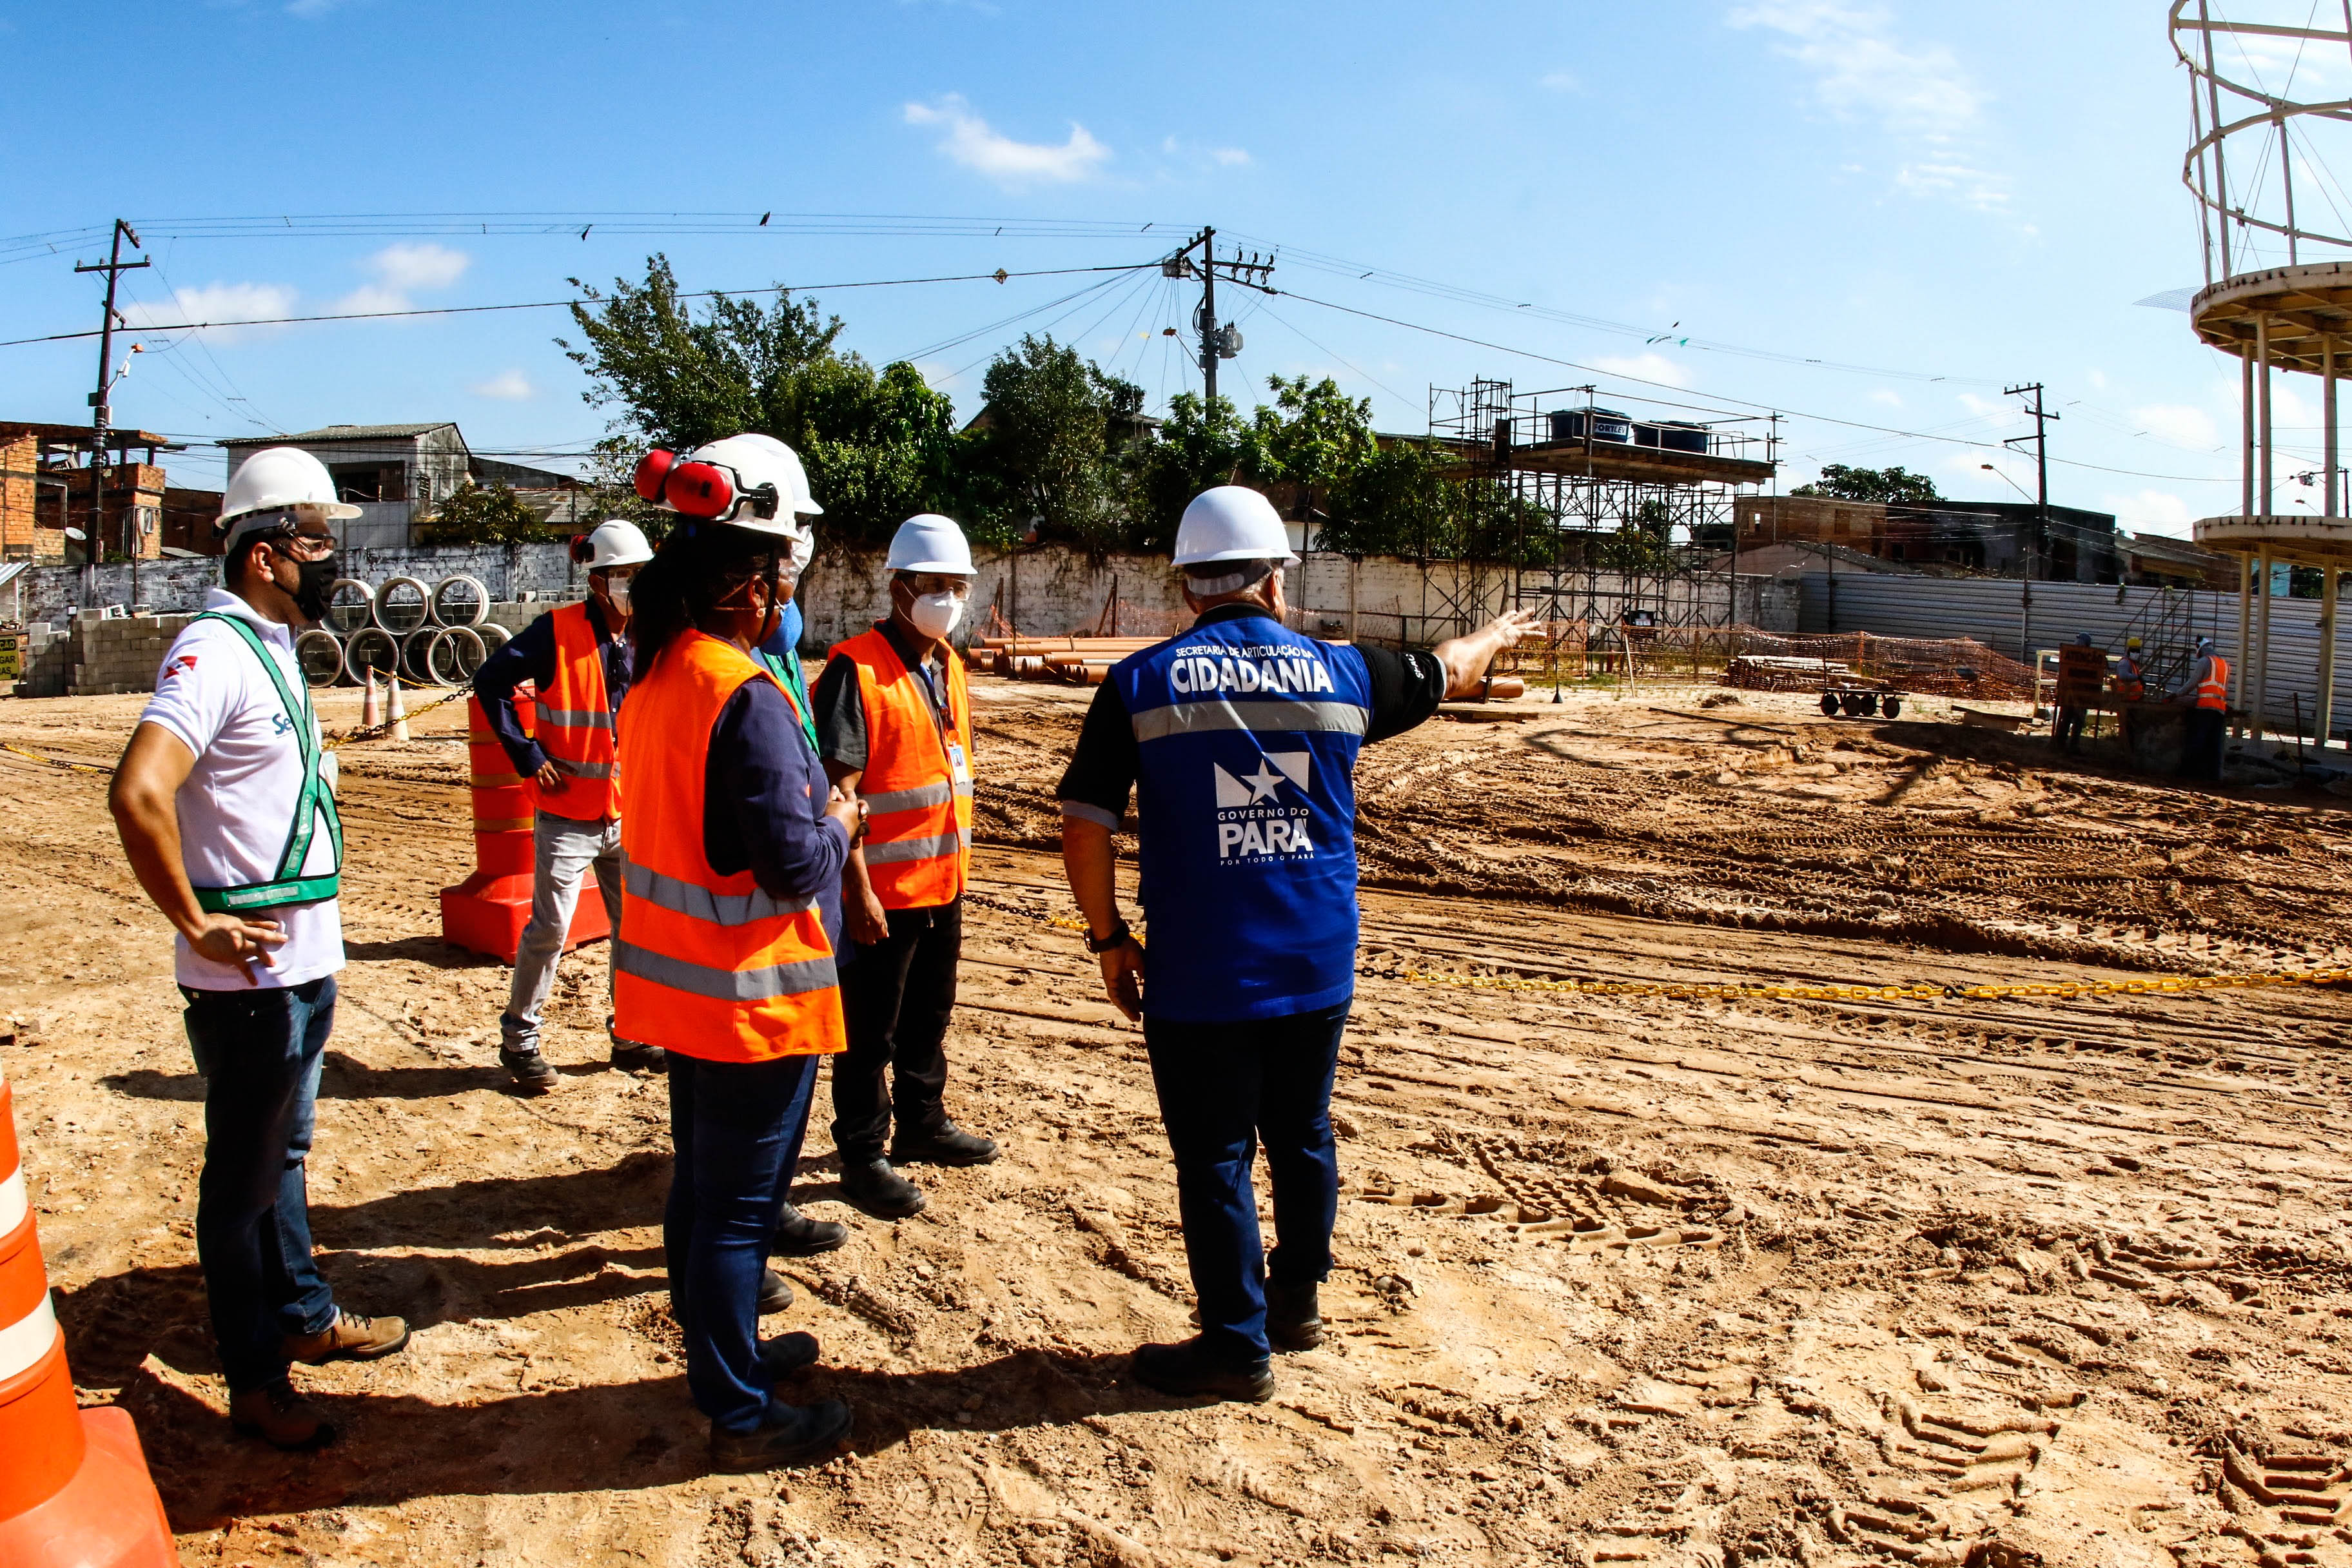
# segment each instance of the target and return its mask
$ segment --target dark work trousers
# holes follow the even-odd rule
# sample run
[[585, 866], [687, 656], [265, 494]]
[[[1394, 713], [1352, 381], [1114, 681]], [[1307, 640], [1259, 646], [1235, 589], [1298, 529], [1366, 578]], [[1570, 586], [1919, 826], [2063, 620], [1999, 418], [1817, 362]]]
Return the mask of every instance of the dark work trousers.
[[841, 968], [839, 981], [845, 1012], [846, 1051], [833, 1061], [834, 1136], [844, 1166], [882, 1159], [894, 1112], [902, 1133], [935, 1131], [947, 1118], [941, 1101], [948, 1071], [942, 1044], [956, 998], [961, 924], [960, 898], [941, 906], [887, 912], [887, 937], [873, 946], [855, 946], [853, 959]]
[[2226, 712], [2220, 709], [2200, 707], [2189, 709], [2186, 719], [2180, 777], [2208, 782], [2220, 782], [2226, 728]]
[[232, 1394], [259, 1388], [285, 1377], [289, 1363], [279, 1347], [283, 1336], [319, 1332], [338, 1315], [330, 1288], [315, 1268], [308, 1221], [305, 1167], [313, 1135], [315, 1097], [337, 997], [336, 981], [330, 975], [296, 986], [205, 992], [184, 987], [185, 1026], [198, 1070], [205, 1077], [205, 1151], [199, 1184], [195, 1239], [224, 1373]]
[[671, 1052], [667, 1068], [675, 1169], [665, 1215], [665, 1247], [674, 1310], [684, 1332], [688, 1388], [698, 1408], [726, 1431], [744, 1434], [763, 1424], [771, 1391], [757, 1361], [757, 1301], [779, 1208], [796, 1166], [806, 1127], [820, 1057], [801, 1054], [756, 1063], [714, 1062]]
[[[1338, 1053], [1351, 1004], [1264, 1020], [1217, 1024], [1163, 1022], [1146, 1013], [1144, 1032], [1161, 1113], [1177, 1171], [1182, 1231], [1206, 1348], [1235, 1363], [1263, 1363], [1271, 1352], [1265, 1331], [1265, 1284], [1318, 1284], [1328, 1276], [1339, 1179], [1329, 1111]], [[1260, 1141], [1265, 1144], [1278, 1243], [1269, 1258], [1262, 1245], [1251, 1169]]]

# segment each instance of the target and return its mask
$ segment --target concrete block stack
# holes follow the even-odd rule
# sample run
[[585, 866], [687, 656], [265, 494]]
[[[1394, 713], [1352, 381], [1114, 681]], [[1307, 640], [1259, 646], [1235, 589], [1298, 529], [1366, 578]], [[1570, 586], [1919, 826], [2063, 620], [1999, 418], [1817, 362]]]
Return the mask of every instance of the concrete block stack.
[[71, 678], [73, 647], [69, 628], [47, 622], [34, 622], [27, 626], [22, 637], [19, 673], [13, 687], [16, 695], [26, 697], [52, 697], [65, 695]]
[[173, 638], [192, 617], [184, 615], [105, 617], [100, 611], [77, 611], [70, 628], [74, 647], [66, 695], [85, 696], [145, 692], [152, 690], [158, 668]]

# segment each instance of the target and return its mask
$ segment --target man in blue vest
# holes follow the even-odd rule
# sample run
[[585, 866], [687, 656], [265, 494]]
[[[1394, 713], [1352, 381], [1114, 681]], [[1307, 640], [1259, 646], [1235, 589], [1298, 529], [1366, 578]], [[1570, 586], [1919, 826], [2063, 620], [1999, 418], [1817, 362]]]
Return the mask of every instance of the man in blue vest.
[[[1139, 1381], [1167, 1394], [1262, 1401], [1273, 1393], [1270, 1350], [1309, 1350], [1322, 1339], [1317, 1288], [1328, 1273], [1339, 1176], [1328, 1109], [1339, 1044], [1352, 998], [1358, 919], [1352, 772], [1360, 749], [1428, 720], [1443, 699], [1472, 691], [1495, 657], [1534, 623], [1517, 611], [1424, 654], [1329, 645], [1286, 628], [1282, 566], [1295, 563], [1279, 514], [1259, 492], [1222, 485], [1195, 498], [1180, 521], [1175, 555], [1194, 626], [1117, 665], [1089, 709], [1075, 756], [1060, 784], [1065, 867], [1111, 998], [1129, 1018], [1140, 1017], [1177, 1173], [1181, 1221], [1202, 1331], [1180, 1344], [1140, 1346], [1131, 1367]], [[1112, 841], [1135, 792], [1143, 904], [1152, 920], [1149, 961], [1117, 909]], [[1268, 1258], [1261, 1243], [1250, 1164], [1264, 1142], [1280, 1244]]]

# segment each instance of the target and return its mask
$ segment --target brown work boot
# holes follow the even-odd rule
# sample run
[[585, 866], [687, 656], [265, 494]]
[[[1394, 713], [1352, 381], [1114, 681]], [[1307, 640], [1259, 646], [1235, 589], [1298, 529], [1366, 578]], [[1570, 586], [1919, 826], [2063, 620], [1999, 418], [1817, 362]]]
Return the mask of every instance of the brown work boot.
[[241, 1436], [259, 1437], [283, 1451], [300, 1452], [324, 1447], [334, 1441], [337, 1431], [318, 1408], [294, 1391], [285, 1379], [233, 1395], [228, 1409], [234, 1430]]
[[341, 1359], [371, 1360], [403, 1350], [410, 1336], [404, 1319], [390, 1316], [371, 1318], [339, 1310], [337, 1319], [325, 1329], [310, 1335], [285, 1335], [280, 1342], [280, 1352], [290, 1360], [315, 1366]]

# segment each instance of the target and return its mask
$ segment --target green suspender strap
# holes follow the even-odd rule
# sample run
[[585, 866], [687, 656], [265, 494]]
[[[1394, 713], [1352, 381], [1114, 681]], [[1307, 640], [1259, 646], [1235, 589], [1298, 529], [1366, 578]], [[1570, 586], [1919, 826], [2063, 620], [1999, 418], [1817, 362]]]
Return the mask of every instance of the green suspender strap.
[[798, 657], [795, 651], [780, 659], [762, 651], [756, 655], [760, 662], [771, 672], [784, 689], [803, 733], [814, 752], [822, 752], [812, 716], [812, 706]]
[[[332, 792], [324, 787], [321, 773], [323, 749], [306, 687], [301, 688], [299, 700], [257, 633], [241, 618], [218, 613], [207, 613], [195, 619], [217, 621], [230, 627], [250, 647], [278, 692], [295, 733], [304, 766], [301, 791], [275, 875], [267, 882], [239, 887], [194, 889], [201, 908], [212, 913], [321, 900], [337, 896], [343, 846], [340, 819]], [[333, 852], [331, 868], [324, 874], [305, 878], [300, 874], [314, 838], [317, 817], [324, 812]]]

